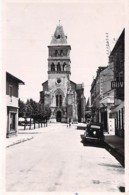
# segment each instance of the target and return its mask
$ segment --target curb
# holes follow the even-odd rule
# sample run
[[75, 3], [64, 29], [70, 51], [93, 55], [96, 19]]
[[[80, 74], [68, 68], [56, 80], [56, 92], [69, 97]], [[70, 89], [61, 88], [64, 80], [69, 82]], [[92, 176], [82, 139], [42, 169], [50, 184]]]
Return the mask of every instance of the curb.
[[28, 141], [34, 138], [32, 135], [30, 138], [24, 138], [20, 140], [18, 140], [7, 146], [5, 147], [8, 148], [17, 144], [19, 144], [23, 142]]
[[105, 149], [109, 152], [110, 152], [110, 154], [114, 156], [119, 162], [124, 168], [125, 166], [125, 162], [124, 155], [116, 148], [115, 147], [115, 146], [106, 142], [104, 142]]

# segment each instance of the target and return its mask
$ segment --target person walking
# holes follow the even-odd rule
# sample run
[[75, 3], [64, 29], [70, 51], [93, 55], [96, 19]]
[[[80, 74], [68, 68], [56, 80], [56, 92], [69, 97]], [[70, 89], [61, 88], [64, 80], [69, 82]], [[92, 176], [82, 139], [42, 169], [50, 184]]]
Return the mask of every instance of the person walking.
[[71, 126], [71, 118], [69, 118], [69, 129]]
[[46, 126], [47, 128], [47, 115], [45, 119]]
[[43, 123], [45, 128], [45, 126], [46, 120], [44, 116], [43, 118]]

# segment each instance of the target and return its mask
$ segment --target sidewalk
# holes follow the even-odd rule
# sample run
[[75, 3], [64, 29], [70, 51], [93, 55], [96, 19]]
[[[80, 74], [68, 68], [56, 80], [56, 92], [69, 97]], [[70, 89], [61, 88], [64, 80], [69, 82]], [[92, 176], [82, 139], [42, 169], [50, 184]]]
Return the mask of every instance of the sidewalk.
[[18, 131], [18, 135], [17, 136], [9, 137], [11, 138], [6, 138], [6, 148], [10, 147], [17, 144], [27, 141], [28, 141], [34, 138], [35, 135], [41, 133], [42, 129], [41, 131], [41, 128], [39, 128], [33, 129], [33, 126], [31, 130], [30, 131], [28, 126], [25, 131], [24, 129], [25, 128], [20, 126]]
[[119, 137], [114, 135], [105, 135], [105, 148], [113, 155], [114, 155], [117, 160], [122, 164], [123, 167], [124, 165], [124, 138]]
[[34, 138], [32, 137], [34, 136], [27, 134], [18, 134], [18, 135], [13, 137], [7, 138], [6, 139], [6, 148], [8, 148], [14, 145], [19, 144], [23, 142], [28, 141]]
[[35, 130], [33, 124], [30, 130], [29, 128], [31, 127], [27, 126], [26, 125], [26, 129], [25, 131], [23, 126], [18, 126], [18, 134], [19, 135], [8, 138], [6, 138], [6, 142], [5, 144], [6, 148], [8, 148], [17, 144], [19, 144], [23, 142], [28, 141], [32, 139], [37, 135], [46, 131], [52, 127], [51, 124], [48, 124], [47, 128], [46, 126], [45, 128], [43, 124], [42, 128], [40, 125], [40, 129], [37, 124], [36, 124], [35, 128], [36, 126]]

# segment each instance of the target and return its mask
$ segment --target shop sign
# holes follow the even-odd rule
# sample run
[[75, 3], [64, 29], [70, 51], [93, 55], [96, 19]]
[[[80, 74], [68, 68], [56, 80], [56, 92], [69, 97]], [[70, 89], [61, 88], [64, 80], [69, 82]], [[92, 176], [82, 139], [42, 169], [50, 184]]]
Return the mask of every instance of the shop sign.
[[111, 88], [113, 89], [117, 89], [124, 88], [124, 81], [111, 81]]

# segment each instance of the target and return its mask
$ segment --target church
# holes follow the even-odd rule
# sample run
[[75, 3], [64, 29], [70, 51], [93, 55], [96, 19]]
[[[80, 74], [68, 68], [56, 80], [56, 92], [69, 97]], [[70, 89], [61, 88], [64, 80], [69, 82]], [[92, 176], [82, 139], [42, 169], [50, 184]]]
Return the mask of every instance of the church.
[[63, 26], [59, 24], [58, 26], [57, 26], [49, 46], [48, 47], [48, 80], [44, 82], [43, 81], [42, 87], [43, 85], [43, 89], [40, 93], [40, 103], [41, 103], [43, 107], [48, 106], [50, 107], [51, 111], [50, 123], [51, 122], [69, 122], [69, 118], [73, 123], [81, 122], [85, 122], [85, 102], [86, 102], [84, 94], [84, 87], [83, 83], [81, 84], [77, 84], [74, 82], [70, 80], [71, 70], [71, 64], [70, 55], [71, 47], [67, 42], [67, 37], [64, 33]]

